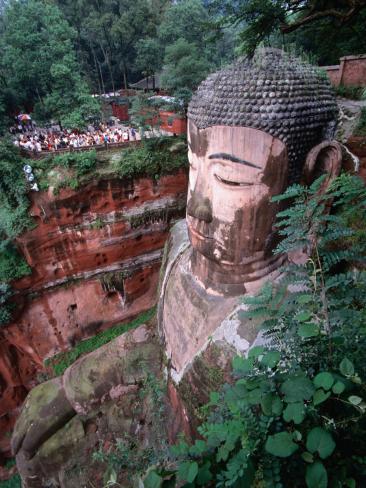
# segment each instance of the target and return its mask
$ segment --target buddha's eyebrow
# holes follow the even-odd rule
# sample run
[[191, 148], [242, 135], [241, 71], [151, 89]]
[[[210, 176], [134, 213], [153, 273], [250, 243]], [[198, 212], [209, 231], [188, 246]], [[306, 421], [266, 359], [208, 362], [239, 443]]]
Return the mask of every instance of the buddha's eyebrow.
[[252, 163], [229, 154], [225, 153], [214, 153], [216, 154], [211, 154], [208, 159], [223, 159], [228, 160], [235, 163], [243, 164], [250, 167], [257, 169], [262, 169], [262, 168]]

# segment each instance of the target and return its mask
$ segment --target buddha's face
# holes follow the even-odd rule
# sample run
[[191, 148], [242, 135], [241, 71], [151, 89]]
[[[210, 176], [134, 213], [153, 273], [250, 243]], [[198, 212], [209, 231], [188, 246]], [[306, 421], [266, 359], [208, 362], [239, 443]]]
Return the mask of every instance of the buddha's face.
[[199, 130], [191, 120], [188, 129], [189, 159], [190, 167], [187, 218], [190, 240], [194, 250], [211, 260], [222, 265], [233, 266], [233, 272], [237, 266], [253, 265], [258, 260], [270, 255], [273, 247], [273, 226], [278, 206], [270, 201], [272, 197], [279, 194], [285, 189], [287, 182], [288, 160], [286, 147], [280, 140], [262, 131], [245, 127], [216, 126]]

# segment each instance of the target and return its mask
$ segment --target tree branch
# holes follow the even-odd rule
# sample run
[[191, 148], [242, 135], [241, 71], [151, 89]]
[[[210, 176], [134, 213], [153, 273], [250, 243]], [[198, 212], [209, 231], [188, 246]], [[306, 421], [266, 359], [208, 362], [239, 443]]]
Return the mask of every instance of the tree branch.
[[319, 19], [324, 18], [330, 17], [335, 18], [341, 21], [341, 25], [346, 23], [363, 9], [366, 8], [366, 0], [351, 0], [347, 3], [349, 3], [350, 7], [348, 11], [344, 12], [334, 9], [329, 9], [313, 13], [315, 5], [314, 4], [308, 15], [290, 24], [283, 23], [280, 28], [282, 33], [286, 34], [294, 31], [300, 27], [307, 24]]

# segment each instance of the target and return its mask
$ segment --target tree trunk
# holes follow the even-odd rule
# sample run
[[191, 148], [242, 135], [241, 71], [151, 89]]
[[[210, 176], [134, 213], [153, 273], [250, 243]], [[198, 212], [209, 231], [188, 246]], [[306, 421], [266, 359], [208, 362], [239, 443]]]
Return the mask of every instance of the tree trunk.
[[123, 64], [123, 70], [124, 86], [125, 90], [129, 89], [128, 88], [127, 79], [126, 66], [124, 61]]
[[98, 65], [96, 57], [95, 52], [92, 46], [90, 44], [90, 46], [93, 56], [96, 72], [97, 79], [98, 85], [99, 95], [103, 94], [102, 93], [102, 89], [100, 80], [99, 76], [99, 72]]
[[100, 44], [101, 49], [109, 70], [113, 93], [115, 92], [115, 88], [113, 75], [110, 61], [109, 57], [103, 47], [101, 43]]

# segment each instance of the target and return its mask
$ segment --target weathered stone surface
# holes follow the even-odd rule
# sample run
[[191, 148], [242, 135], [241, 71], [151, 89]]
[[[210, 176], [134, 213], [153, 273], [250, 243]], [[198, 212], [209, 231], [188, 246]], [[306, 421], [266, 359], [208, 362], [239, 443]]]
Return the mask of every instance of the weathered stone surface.
[[35, 362], [41, 365], [44, 360], [60, 352], [72, 348], [75, 344], [135, 315], [152, 307], [156, 300], [157, 283], [160, 264], [158, 255], [153, 263], [144, 263], [142, 268], [133, 270], [132, 263], [129, 275], [123, 278], [123, 271], [106, 274], [101, 274], [88, 280], [75, 282], [66, 287], [62, 286], [43, 291], [26, 305], [22, 315], [17, 322], [9, 325], [4, 329], [4, 334], [8, 341], [18, 348], [27, 352]]
[[152, 307], [156, 301], [156, 291], [162, 251], [171, 221], [184, 213], [186, 196], [187, 174], [183, 170], [174, 175], [165, 176], [156, 181], [146, 178], [130, 181], [108, 176], [91, 182], [77, 190], [61, 189], [57, 196], [50, 192], [31, 193], [31, 213], [38, 226], [19, 237], [18, 244], [32, 268], [32, 275], [12, 284], [18, 291], [16, 308], [18, 312], [13, 323], [2, 329], [2, 338], [0, 356], [0, 451], [9, 454], [9, 435], [19, 408], [28, 390], [37, 384], [38, 379], [44, 372], [43, 361], [57, 353], [71, 348], [78, 342]]
[[[17, 423], [12, 443], [17, 454], [17, 463], [25, 488], [43, 488], [49, 485], [60, 488], [77, 488], [88, 485], [90, 479], [97, 487], [102, 486], [101, 476], [106, 467], [96, 466], [92, 460], [92, 454], [100, 445], [112, 448], [118, 439], [131, 439], [141, 447], [153, 447], [157, 445], [157, 437], [167, 438], [165, 418], [155, 418], [155, 413], [163, 405], [157, 405], [153, 391], [161, 377], [162, 352], [153, 328], [143, 325], [136, 329], [126, 333], [108, 344], [78, 360], [67, 370], [62, 378], [44, 383], [36, 388], [30, 393]], [[58, 409], [53, 417], [48, 416], [52, 410], [57, 399]], [[69, 418], [65, 416], [66, 411], [74, 416]], [[131, 486], [130, 479], [123, 486]]]
[[[279, 276], [288, 256], [272, 253], [281, 239], [276, 226], [276, 214], [289, 203], [275, 203], [272, 198], [286, 191], [289, 184], [298, 181], [304, 176], [306, 184], [311, 184], [317, 176], [324, 173], [328, 176], [323, 183], [322, 191], [340, 171], [342, 154], [339, 144], [331, 139], [334, 135], [338, 111], [335, 97], [328, 80], [314, 67], [278, 49], [260, 49], [252, 58], [240, 59], [231, 66], [210, 75], [199, 86], [190, 103], [188, 113], [188, 154], [190, 170], [186, 217], [190, 246], [184, 250], [184, 236], [168, 250], [159, 307], [159, 328], [162, 332], [168, 356], [171, 360], [171, 377], [178, 382], [197, 356], [202, 352], [219, 329], [229, 325], [231, 316], [240, 302], [240, 295], [257, 293], [266, 281], [273, 281]], [[237, 328], [228, 335], [224, 329], [221, 338], [246, 351], [256, 339], [256, 333], [251, 324], [245, 324], [239, 334]]]
[[[62, 189], [58, 195], [42, 192], [31, 194], [32, 204], [30, 211], [37, 224], [36, 228], [27, 232], [18, 238], [18, 243], [33, 271], [31, 276], [18, 281], [15, 285], [18, 289], [36, 289], [46, 285], [80, 273], [102, 269], [112, 264], [130, 259], [163, 247], [169, 227], [160, 214], [157, 223], [153, 215], [147, 216], [147, 221], [137, 228], [133, 227], [131, 223], [135, 214], [139, 214], [138, 209], [143, 210], [155, 206], [158, 217], [160, 210], [170, 207], [178, 212], [184, 211], [184, 202], [186, 191], [187, 177], [183, 171], [175, 175], [162, 177], [158, 182], [150, 179], [140, 179], [132, 182], [120, 179], [108, 179], [93, 181], [80, 190]], [[180, 198], [183, 202], [183, 207], [179, 206]]]
[[81, 358], [68, 368], [64, 375], [64, 388], [68, 400], [76, 412], [85, 415], [107, 400], [114, 400], [137, 391], [141, 382], [146, 376], [147, 371], [157, 374], [160, 363], [157, 359], [159, 358], [159, 351], [156, 344], [150, 341], [150, 335], [145, 326], [141, 326], [135, 330], [128, 332], [90, 354]]
[[52, 436], [55, 432], [72, 418], [76, 413], [68, 401], [66, 397], [62, 382], [62, 378], [55, 378], [39, 385], [30, 392], [23, 406], [21, 414], [16, 424], [12, 438], [12, 448], [13, 454], [17, 454], [21, 448], [25, 457], [32, 458], [43, 443]]
[[[26, 487], [33, 488], [40, 488], [49, 485], [50, 481], [56, 487], [60, 486], [59, 481], [59, 466], [69, 458], [70, 453], [84, 438], [85, 434], [83, 425], [79, 418], [73, 417], [69, 422], [44, 442], [38, 451], [32, 458], [28, 458], [23, 450], [16, 456], [18, 470], [22, 473], [23, 482]], [[64, 486], [73, 486], [67, 484]]]

